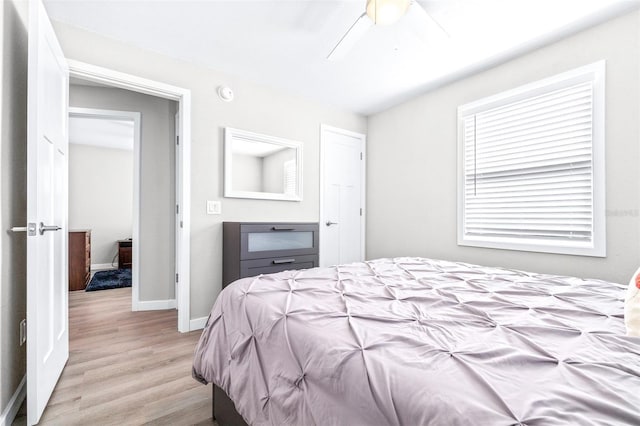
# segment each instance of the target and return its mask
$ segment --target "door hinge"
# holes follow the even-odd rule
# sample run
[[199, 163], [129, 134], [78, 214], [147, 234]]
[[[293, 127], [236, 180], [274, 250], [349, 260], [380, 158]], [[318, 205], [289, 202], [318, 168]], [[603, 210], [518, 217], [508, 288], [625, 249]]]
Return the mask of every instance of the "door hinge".
[[175, 282], [178, 283], [179, 281], [179, 275], [177, 272], [175, 275]]
[[27, 334], [26, 319], [24, 319], [20, 322], [19, 327], [19, 335], [20, 333], [19, 339], [21, 347], [24, 343], [25, 343], [27, 338]]
[[176, 135], [176, 145], [179, 145], [179, 135]]
[[183, 221], [180, 221], [180, 228], [183, 228]]
[[176, 208], [176, 214], [179, 214], [179, 206], [177, 203]]
[[363, 154], [361, 151], [360, 156], [360, 160], [363, 160]]
[[363, 210], [364, 209], [360, 208], [360, 216], [364, 215], [363, 214]]

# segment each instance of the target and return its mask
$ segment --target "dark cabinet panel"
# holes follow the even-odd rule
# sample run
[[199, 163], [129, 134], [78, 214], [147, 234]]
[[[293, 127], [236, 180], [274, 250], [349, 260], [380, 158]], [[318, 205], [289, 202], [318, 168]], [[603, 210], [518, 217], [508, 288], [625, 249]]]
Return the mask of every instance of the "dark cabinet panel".
[[318, 266], [318, 256], [319, 232], [317, 223], [261, 223], [223, 222], [223, 287], [240, 278], [262, 274], [280, 272], [285, 270], [306, 269]]
[[316, 255], [307, 255], [303, 256], [287, 257], [278, 258], [258, 259], [242, 261], [240, 263], [240, 273], [241, 277], [246, 277], [279, 272], [287, 270], [304, 269], [312, 268], [317, 266], [318, 256]]
[[118, 240], [118, 269], [132, 269], [132, 240]]

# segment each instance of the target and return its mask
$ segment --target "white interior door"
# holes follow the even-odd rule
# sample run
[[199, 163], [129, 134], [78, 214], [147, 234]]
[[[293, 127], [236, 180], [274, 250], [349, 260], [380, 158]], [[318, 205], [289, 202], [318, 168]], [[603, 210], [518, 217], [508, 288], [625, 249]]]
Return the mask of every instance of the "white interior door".
[[355, 262], [364, 260], [364, 188], [365, 164], [364, 159], [365, 135], [323, 125], [321, 131], [321, 196], [320, 229], [320, 265], [325, 266]]
[[30, 425], [38, 423], [67, 360], [69, 352], [68, 333], [67, 193], [68, 189], [67, 175], [68, 159], [68, 69], [63, 55], [41, 1], [30, 2], [29, 20], [28, 101], [27, 217], [30, 229], [27, 238], [27, 420]]

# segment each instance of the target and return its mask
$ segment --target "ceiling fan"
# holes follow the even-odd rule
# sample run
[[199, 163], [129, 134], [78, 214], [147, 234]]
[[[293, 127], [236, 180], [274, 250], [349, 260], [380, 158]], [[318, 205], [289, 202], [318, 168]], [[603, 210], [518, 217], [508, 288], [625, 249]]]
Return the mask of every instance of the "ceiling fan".
[[420, 22], [424, 22], [424, 26], [431, 25], [435, 25], [442, 32], [446, 34], [443, 29], [425, 10], [416, 0], [366, 0], [366, 9], [355, 21], [331, 51], [327, 57], [328, 60], [337, 60], [345, 56], [362, 36], [374, 25], [378, 25], [382, 26], [391, 25], [395, 23], [406, 14], [413, 14]]

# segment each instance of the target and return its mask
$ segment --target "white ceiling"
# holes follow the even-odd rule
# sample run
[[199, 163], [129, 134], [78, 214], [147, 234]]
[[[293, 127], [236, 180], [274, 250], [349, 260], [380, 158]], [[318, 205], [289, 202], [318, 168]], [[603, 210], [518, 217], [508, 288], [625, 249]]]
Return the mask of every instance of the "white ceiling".
[[372, 28], [343, 60], [335, 62], [326, 60], [326, 56], [364, 9], [366, 0], [233, 0], [229, 1], [211, 0], [190, 1], [162, 0], [44, 0], [51, 18], [127, 42], [133, 45], [206, 66], [309, 98], [365, 114], [377, 112], [441, 84], [487, 66], [498, 63], [515, 55], [638, 6], [639, 0], [432, 0], [419, 2], [446, 31], [450, 37], [443, 37], [436, 27], [424, 28], [408, 14], [393, 26]]
[[127, 150], [133, 150], [134, 140], [134, 124], [133, 120], [97, 118], [78, 116], [70, 116], [69, 121], [69, 143], [74, 144], [87, 145], [114, 149]]

